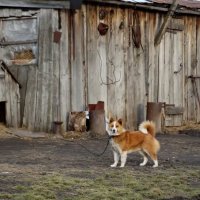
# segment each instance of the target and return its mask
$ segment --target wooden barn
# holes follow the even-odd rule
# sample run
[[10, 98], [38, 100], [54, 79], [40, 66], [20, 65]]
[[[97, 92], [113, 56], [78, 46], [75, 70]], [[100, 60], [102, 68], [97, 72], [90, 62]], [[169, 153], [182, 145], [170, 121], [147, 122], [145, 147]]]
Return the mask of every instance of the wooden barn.
[[140, 121], [146, 118], [149, 102], [162, 105], [165, 109], [164, 120], [165, 126], [180, 126], [188, 122], [200, 123], [200, 2], [196, 0], [104, 0], [86, 0], [82, 2], [78, 1], [57, 0], [0, 0], [0, 59], [4, 61], [10, 70], [21, 84], [20, 94], [21, 98], [20, 105], [20, 124], [30, 130], [37, 131], [52, 131], [52, 124], [56, 121], [62, 121], [67, 130], [67, 119], [70, 111], [86, 111], [88, 105], [101, 101], [105, 101], [105, 109], [124, 120], [127, 128], [136, 127]]
[[19, 83], [7, 67], [3, 61], [0, 61], [0, 122], [12, 127], [19, 127], [20, 123], [20, 94], [19, 89], [20, 91], [20, 85]]

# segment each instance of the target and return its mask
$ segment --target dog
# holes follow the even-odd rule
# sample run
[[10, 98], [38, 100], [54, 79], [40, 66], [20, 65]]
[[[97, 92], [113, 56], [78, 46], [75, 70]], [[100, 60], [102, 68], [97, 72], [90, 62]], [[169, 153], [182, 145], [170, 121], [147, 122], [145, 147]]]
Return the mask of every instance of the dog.
[[139, 129], [138, 131], [131, 131], [125, 130], [121, 119], [115, 120], [111, 117], [108, 123], [107, 127], [107, 131], [109, 135], [114, 157], [114, 163], [110, 166], [112, 167], [116, 167], [118, 163], [120, 158], [121, 158], [121, 163], [120, 167], [124, 167], [126, 163], [127, 158], [127, 154], [138, 151], [143, 157], [143, 161], [140, 165], [140, 166], [144, 166], [147, 164], [148, 160], [148, 156], [152, 159], [154, 163], [153, 168], [158, 167], [158, 163], [157, 154], [160, 148], [160, 144], [159, 142], [155, 137], [156, 134], [155, 125], [152, 121], [145, 121], [140, 124]]

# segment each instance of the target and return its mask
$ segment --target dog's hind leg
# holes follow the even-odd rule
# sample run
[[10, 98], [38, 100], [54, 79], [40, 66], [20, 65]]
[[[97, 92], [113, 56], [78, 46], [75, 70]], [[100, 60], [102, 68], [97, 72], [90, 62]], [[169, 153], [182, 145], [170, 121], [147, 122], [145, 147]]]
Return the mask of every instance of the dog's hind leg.
[[155, 153], [149, 152], [149, 154], [154, 163], [153, 167], [156, 168], [154, 167], [158, 167], [158, 163], [157, 154]]
[[156, 167], [158, 167], [158, 160], [156, 159], [157, 160], [153, 160], [154, 162], [154, 166], [153, 164], [154, 169]]
[[148, 159], [146, 155], [145, 156], [145, 152], [139, 151], [139, 152], [143, 157], [143, 162], [139, 164], [141, 165], [139, 166], [145, 166], [148, 161]]
[[145, 153], [146, 153], [150, 156], [154, 163], [153, 167], [156, 168], [154, 167], [158, 167], [158, 163], [157, 154], [154, 152], [153, 152], [149, 149], [150, 150], [144, 149]]
[[120, 166], [121, 168], [125, 166], [127, 158], [127, 152], [125, 151], [126, 152], [122, 152], [121, 155], [121, 165]]
[[111, 166], [110, 164], [111, 167], [116, 167], [118, 163], [119, 159], [119, 154], [115, 151], [113, 151], [114, 158], [114, 162]]

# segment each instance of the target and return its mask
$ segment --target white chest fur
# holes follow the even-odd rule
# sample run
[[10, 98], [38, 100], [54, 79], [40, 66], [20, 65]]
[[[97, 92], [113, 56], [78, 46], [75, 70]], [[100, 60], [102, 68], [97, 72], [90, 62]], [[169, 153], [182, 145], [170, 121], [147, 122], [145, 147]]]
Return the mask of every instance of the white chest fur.
[[110, 141], [113, 151], [117, 151], [116, 152], [121, 154], [122, 151], [120, 147], [117, 143], [116, 144], [112, 138]]

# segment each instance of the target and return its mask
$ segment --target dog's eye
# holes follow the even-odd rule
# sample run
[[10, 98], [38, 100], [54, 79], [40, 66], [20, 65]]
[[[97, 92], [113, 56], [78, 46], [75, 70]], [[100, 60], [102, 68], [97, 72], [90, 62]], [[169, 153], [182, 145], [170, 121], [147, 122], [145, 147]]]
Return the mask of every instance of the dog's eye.
[[116, 125], [116, 129], [117, 128], [120, 126]]
[[115, 126], [111, 125], [111, 129], [112, 128]]

